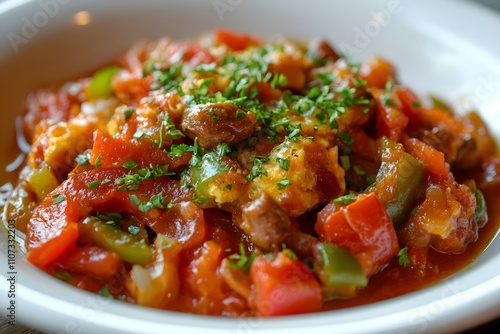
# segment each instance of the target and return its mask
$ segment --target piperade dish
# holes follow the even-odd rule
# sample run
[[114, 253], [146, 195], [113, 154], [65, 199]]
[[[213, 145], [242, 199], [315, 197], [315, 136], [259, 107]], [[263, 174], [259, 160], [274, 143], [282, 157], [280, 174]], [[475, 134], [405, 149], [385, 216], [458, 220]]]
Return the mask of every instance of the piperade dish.
[[269, 41], [220, 29], [207, 38], [190, 42], [176, 42], [168, 38], [137, 44], [115, 63], [86, 78], [65, 84], [57, 90], [41, 90], [28, 96], [23, 132], [32, 144], [26, 167], [20, 173], [18, 184], [4, 209], [6, 220], [15, 219], [18, 229], [26, 233], [27, 260], [52, 275], [83, 289], [139, 305], [178, 311], [225, 316], [269, 316], [299, 314], [363, 304], [404, 294], [430, 285], [468, 265], [494, 235], [500, 217], [488, 217], [486, 203], [498, 196], [497, 172], [500, 164], [496, 145], [477, 113], [459, 116], [443, 104], [425, 105], [406, 87], [398, 83], [393, 65], [377, 57], [358, 65], [349, 62], [324, 41], [303, 42], [281, 38]]

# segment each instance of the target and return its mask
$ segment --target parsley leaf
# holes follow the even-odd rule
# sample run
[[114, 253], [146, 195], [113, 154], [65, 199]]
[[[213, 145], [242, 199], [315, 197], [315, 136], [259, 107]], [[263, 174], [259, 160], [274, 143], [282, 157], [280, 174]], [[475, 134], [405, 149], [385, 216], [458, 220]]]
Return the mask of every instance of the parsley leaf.
[[75, 158], [75, 162], [82, 166], [89, 165], [90, 161], [90, 156], [87, 154], [80, 154]]
[[242, 243], [240, 243], [239, 248], [239, 254], [237, 253], [233, 254], [228, 257], [231, 261], [229, 263], [231, 267], [232, 268], [236, 270], [237, 269], [242, 269], [245, 275], [249, 275], [250, 266], [257, 256], [254, 252], [250, 252], [249, 256], [248, 254], [247, 256], [245, 248]]
[[288, 186], [293, 184], [292, 181], [287, 178], [285, 178], [277, 182], [278, 187], [281, 191], [282, 190]]
[[62, 202], [66, 199], [65, 198], [64, 196], [59, 194], [55, 194], [53, 199], [53, 203], [54, 205]]
[[337, 198], [332, 201], [333, 203], [348, 204], [352, 203], [353, 202], [357, 199], [358, 196], [354, 194], [348, 194]]
[[408, 256], [408, 246], [404, 246], [406, 247], [401, 248], [398, 253], [398, 261], [399, 265], [405, 267], [409, 264], [410, 264], [410, 260]]
[[129, 161], [123, 164], [122, 167], [123, 167], [130, 170], [135, 168], [139, 166], [139, 165], [136, 161], [130, 160], [132, 161]]
[[91, 190], [92, 190], [99, 186], [102, 183], [99, 181], [90, 181], [92, 182], [88, 182], [88, 189]]

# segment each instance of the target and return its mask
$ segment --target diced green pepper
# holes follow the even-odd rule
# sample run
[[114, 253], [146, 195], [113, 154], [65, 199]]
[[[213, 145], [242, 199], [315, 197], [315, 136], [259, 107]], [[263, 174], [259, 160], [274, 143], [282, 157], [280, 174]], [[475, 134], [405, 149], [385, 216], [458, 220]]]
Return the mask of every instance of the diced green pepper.
[[475, 219], [476, 222], [481, 229], [484, 226], [488, 220], [488, 216], [486, 208], [486, 202], [484, 196], [480, 190], [476, 188], [472, 190], [472, 192], [476, 198]]
[[[210, 196], [209, 195], [208, 188], [211, 182], [219, 175], [224, 172], [228, 170], [228, 166], [222, 164], [220, 159], [216, 152], [209, 152], [204, 154], [200, 162], [196, 165], [191, 167], [191, 176], [195, 186], [195, 192], [198, 198], [208, 200]], [[205, 208], [210, 203], [204, 203]]]
[[150, 262], [152, 254], [151, 247], [145, 243], [137, 240], [134, 236], [95, 218], [89, 217], [84, 220], [79, 226], [80, 235], [89, 239], [99, 246], [111, 251], [115, 252], [125, 261], [132, 264], [146, 264]]
[[88, 88], [88, 94], [90, 99], [96, 99], [109, 97], [112, 95], [113, 91], [111, 83], [113, 78], [120, 69], [119, 67], [115, 66], [110, 66], [100, 70], [93, 75], [92, 79]]
[[313, 249], [314, 256], [318, 266], [316, 272], [324, 288], [332, 295], [339, 295], [354, 294], [357, 287], [365, 287], [367, 284], [367, 279], [360, 263], [350, 252], [343, 248], [332, 244], [324, 243], [317, 243]]
[[[417, 201], [425, 193], [425, 187], [427, 167], [424, 163], [405, 152], [403, 146], [384, 137], [381, 141], [381, 157], [382, 163], [379, 171], [377, 175], [377, 183], [375, 190], [383, 202], [387, 212], [391, 218], [394, 225], [397, 226], [405, 222], [408, 218]], [[387, 192], [389, 187], [393, 195], [389, 199], [381, 192]]]

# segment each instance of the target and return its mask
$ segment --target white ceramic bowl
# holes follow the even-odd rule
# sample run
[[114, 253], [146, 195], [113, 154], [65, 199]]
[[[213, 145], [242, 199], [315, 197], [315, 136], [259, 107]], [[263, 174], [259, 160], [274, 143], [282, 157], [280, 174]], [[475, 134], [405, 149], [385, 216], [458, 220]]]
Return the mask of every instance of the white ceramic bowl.
[[[336, 47], [358, 60], [374, 54], [382, 55], [397, 66], [400, 80], [413, 88], [422, 96], [432, 93], [454, 104], [459, 110], [476, 104], [498, 139], [500, 134], [500, 44], [497, 36], [500, 29], [500, 18], [480, 8], [458, 1], [420, 1], [376, 0], [364, 1], [214, 0], [206, 1], [60, 0], [8, 0], [0, 3], [0, 109], [2, 124], [0, 147], [0, 168], [4, 174], [6, 166], [16, 158], [6, 153], [14, 142], [14, 121], [25, 94], [42, 86], [59, 84], [68, 79], [76, 78], [110, 62], [135, 41], [168, 35], [177, 38], [191, 38], [220, 26], [263, 36], [283, 34], [299, 37], [323, 37], [329, 39]], [[500, 316], [500, 238], [497, 238], [476, 261], [464, 270], [432, 287], [391, 300], [339, 311], [269, 319], [227, 319], [174, 313], [144, 308], [108, 300], [72, 287], [49, 276], [25, 262], [20, 251], [15, 258], [16, 302], [16, 321], [44, 330], [65, 333], [140, 333], [152, 332], [175, 333], [305, 333], [370, 333], [453, 332], [466, 329]], [[10, 299], [5, 298], [10, 287], [6, 280], [9, 276], [6, 232], [1, 230], [0, 313], [5, 314]]]

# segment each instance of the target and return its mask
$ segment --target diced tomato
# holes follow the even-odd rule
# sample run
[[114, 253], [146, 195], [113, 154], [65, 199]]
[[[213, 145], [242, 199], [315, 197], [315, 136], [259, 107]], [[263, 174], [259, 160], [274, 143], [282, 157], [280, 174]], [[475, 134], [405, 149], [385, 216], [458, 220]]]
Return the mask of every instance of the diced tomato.
[[283, 94], [282, 93], [279, 89], [272, 89], [269, 83], [265, 82], [262, 82], [257, 84], [258, 92], [258, 99], [265, 103], [271, 103], [269, 102], [280, 100]]
[[409, 119], [409, 124], [413, 127], [418, 128], [424, 126], [425, 122], [424, 118], [422, 114], [423, 109], [420, 101], [416, 95], [407, 87], [403, 86], [398, 86], [393, 89], [395, 94], [399, 99], [402, 106], [401, 110]]
[[149, 140], [128, 140], [110, 137], [100, 131], [97, 131], [94, 141], [90, 162], [94, 165], [100, 155], [100, 166], [103, 168], [109, 168], [120, 167], [127, 162], [132, 161], [138, 162], [138, 168], [167, 164], [169, 165], [169, 169], [174, 170], [180, 166], [187, 165], [191, 157], [191, 153], [187, 153], [177, 158], [172, 158], [161, 149], [157, 147]]
[[[149, 179], [140, 182], [139, 189], [127, 191], [119, 190], [114, 180], [127, 176], [129, 171], [123, 168], [98, 168], [77, 174], [67, 180], [46, 197], [40, 206], [36, 209], [28, 226], [26, 246], [29, 251], [28, 260], [38, 266], [43, 267], [55, 261], [64, 253], [76, 245], [78, 234], [77, 222], [90, 214], [97, 212], [105, 213], [110, 212], [126, 212], [154, 227], [157, 233], [165, 232], [165, 225], [175, 223], [178, 230], [183, 226], [192, 226], [188, 233], [183, 233], [183, 243], [193, 244], [201, 242], [206, 232], [205, 222], [201, 214], [185, 212], [181, 209], [192, 207], [182, 204], [179, 212], [179, 216], [174, 217], [168, 211], [152, 208], [144, 212], [140, 210], [139, 206], [131, 202], [130, 196], [135, 195], [142, 202], [147, 202], [154, 196], [160, 193], [165, 197], [164, 206], [172, 200], [181, 201], [190, 199], [186, 191], [181, 189], [178, 181], [170, 180], [166, 177], [161, 177], [155, 180]], [[101, 182], [99, 186], [92, 190], [88, 189], [88, 184], [92, 182]], [[54, 200], [62, 196], [64, 200], [54, 205]], [[168, 228], [175, 232], [176, 228]], [[107, 183], [102, 182], [109, 179]]]
[[445, 157], [443, 153], [417, 139], [411, 138], [413, 139], [404, 139], [403, 143], [407, 152], [421, 161], [428, 166], [428, 172], [432, 180], [438, 182], [447, 182], [450, 178], [450, 172], [448, 168], [445, 163]]
[[208, 227], [204, 218], [204, 210], [199, 208], [192, 202], [182, 202], [176, 204], [171, 208], [165, 212], [158, 219], [150, 221], [149, 225], [155, 232], [163, 234], [180, 242], [187, 248], [199, 245], [207, 239], [208, 233]]
[[222, 306], [222, 301], [225, 296], [221, 285], [222, 281], [219, 273], [217, 269], [220, 265], [222, 261], [222, 256], [224, 251], [220, 245], [213, 241], [207, 241], [195, 252], [195, 258], [189, 264], [184, 272], [185, 276], [185, 281], [194, 296], [198, 300], [196, 308], [199, 313], [206, 314], [220, 314], [221, 310], [215, 310], [214, 305]]
[[182, 56], [182, 61], [190, 63], [193, 68], [201, 64], [209, 64], [215, 62], [215, 59], [209, 51], [201, 46], [197, 44], [193, 43], [175, 43], [170, 46], [167, 51], [167, 59], [181, 52]]
[[149, 93], [152, 80], [150, 77], [142, 77], [142, 73], [131, 72], [124, 70], [117, 73], [112, 82], [112, 86], [114, 94], [121, 100], [126, 103], [130, 105], [137, 105], [141, 99], [148, 95]]
[[264, 316], [270, 316], [287, 315], [314, 312], [321, 310], [322, 304], [322, 295], [320, 285], [311, 271], [299, 260], [295, 260], [280, 252], [275, 258], [271, 260], [264, 257], [259, 257], [254, 260], [251, 266], [250, 273], [251, 278], [254, 284], [250, 299], [260, 314]]
[[353, 254], [360, 262], [367, 276], [374, 274], [384, 266], [398, 253], [399, 249], [396, 233], [390, 218], [381, 202], [374, 192], [360, 197], [354, 202], [346, 206], [336, 210], [334, 204], [328, 204], [318, 215], [318, 219], [315, 228], [319, 235], [321, 240], [343, 247]]
[[260, 42], [249, 35], [235, 32], [233, 31], [221, 28], [219, 28], [214, 31], [215, 39], [215, 44], [218, 45], [222, 45], [222, 44], [227, 46], [234, 51], [239, 51], [244, 50], [250, 46], [256, 46], [260, 44]]
[[369, 59], [362, 64], [359, 74], [361, 79], [366, 80], [368, 88], [373, 88], [384, 89], [388, 81], [395, 79], [395, 70], [393, 66], [388, 62], [383, 59], [376, 57]]
[[26, 241], [26, 247], [28, 251], [27, 260], [38, 267], [43, 268], [52, 263], [75, 246], [78, 235], [77, 221], [67, 221], [65, 216], [66, 202], [63, 201], [54, 205], [54, 196], [48, 195], [34, 213], [28, 225]]
[[285, 76], [287, 80], [284, 88], [290, 89], [294, 91], [301, 91], [304, 87], [306, 83], [306, 74], [304, 69], [300, 66], [292, 62], [288, 64], [285, 60], [284, 62], [275, 64], [269, 64], [269, 71], [276, 75], [281, 74]]
[[401, 108], [397, 103], [397, 101], [392, 100], [388, 101], [386, 100], [384, 91], [374, 89], [372, 93], [377, 103], [377, 116], [376, 120], [377, 130], [377, 137], [379, 138], [385, 136], [394, 141], [400, 141], [401, 138], [409, 122], [409, 118], [400, 110]]
[[92, 275], [93, 277], [107, 279], [111, 278], [122, 264], [122, 260], [118, 254], [109, 251], [96, 246], [91, 246], [88, 245], [75, 248], [62, 258], [59, 262], [64, 268], [69, 270]]

